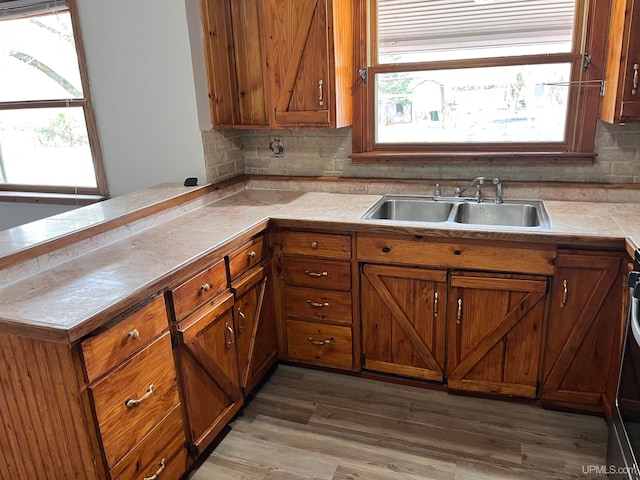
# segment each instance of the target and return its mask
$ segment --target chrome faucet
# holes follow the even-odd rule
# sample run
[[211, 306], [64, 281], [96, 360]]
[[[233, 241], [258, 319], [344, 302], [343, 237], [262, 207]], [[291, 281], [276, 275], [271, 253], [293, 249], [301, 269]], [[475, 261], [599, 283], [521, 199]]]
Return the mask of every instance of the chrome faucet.
[[502, 183], [499, 178], [495, 177], [497, 178], [493, 178], [492, 182], [495, 186], [496, 189], [494, 203], [503, 203], [502, 196]]
[[484, 183], [485, 177], [477, 177], [467, 185], [463, 187], [454, 187], [454, 197], [461, 197], [463, 193], [471, 188], [476, 187], [474, 197], [476, 201], [480, 202], [482, 197], [481, 189], [481, 185]]

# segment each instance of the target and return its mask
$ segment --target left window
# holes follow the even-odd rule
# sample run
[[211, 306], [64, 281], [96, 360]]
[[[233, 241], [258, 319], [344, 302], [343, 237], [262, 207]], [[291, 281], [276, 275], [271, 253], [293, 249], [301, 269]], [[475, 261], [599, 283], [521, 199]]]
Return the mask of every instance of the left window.
[[77, 21], [75, 0], [0, 0], [0, 196], [14, 199], [22, 193], [26, 198], [59, 199], [67, 195], [106, 196], [107, 191], [94, 115], [91, 104], [83, 50]]

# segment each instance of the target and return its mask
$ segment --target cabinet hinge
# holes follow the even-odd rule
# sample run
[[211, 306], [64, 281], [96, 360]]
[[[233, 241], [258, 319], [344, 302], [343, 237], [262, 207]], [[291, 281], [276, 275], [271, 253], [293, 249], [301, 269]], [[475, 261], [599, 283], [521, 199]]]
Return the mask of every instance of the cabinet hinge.
[[367, 81], [367, 67], [364, 67], [360, 69], [359, 68], [358, 73], [364, 83], [368, 82]]
[[584, 71], [587, 71], [590, 65], [592, 59], [591, 55], [587, 52], [586, 51], [583, 55], [583, 63], [582, 67]]
[[188, 453], [191, 457], [197, 457], [199, 452], [198, 451], [198, 446], [193, 443], [189, 441], [185, 442], [185, 447]]

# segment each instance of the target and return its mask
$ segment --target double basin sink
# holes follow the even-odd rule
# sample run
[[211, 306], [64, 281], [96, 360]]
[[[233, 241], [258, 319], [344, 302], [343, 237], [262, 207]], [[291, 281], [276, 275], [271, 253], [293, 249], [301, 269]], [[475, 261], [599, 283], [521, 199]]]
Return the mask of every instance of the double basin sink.
[[527, 201], [517, 200], [506, 200], [501, 203], [494, 203], [490, 200], [486, 202], [478, 202], [464, 198], [449, 200], [435, 200], [431, 197], [409, 196], [384, 196], [365, 212], [360, 218], [367, 220], [382, 220], [423, 222], [443, 224], [457, 224], [480, 225], [530, 229], [549, 229], [549, 215], [543, 202], [538, 200]]

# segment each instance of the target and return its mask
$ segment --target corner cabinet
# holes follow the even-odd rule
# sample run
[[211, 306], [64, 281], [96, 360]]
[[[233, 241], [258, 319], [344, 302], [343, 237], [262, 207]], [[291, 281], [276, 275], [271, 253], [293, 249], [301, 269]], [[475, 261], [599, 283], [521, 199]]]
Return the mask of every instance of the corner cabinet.
[[611, 123], [640, 122], [640, 0], [613, 0], [609, 28], [608, 38], [604, 96], [601, 109], [601, 120]]
[[353, 73], [352, 61], [353, 51], [353, 16], [351, 0], [264, 0], [265, 33], [271, 95], [272, 125], [276, 127], [296, 127], [305, 126], [337, 128], [350, 125], [352, 109], [351, 89]]
[[202, 0], [202, 18], [212, 123], [216, 127], [240, 128], [343, 127], [351, 124], [353, 71], [353, 17], [352, 0]]
[[624, 315], [622, 307], [626, 272], [624, 258], [620, 253], [567, 251], [559, 252], [552, 293], [545, 348], [544, 381], [542, 396], [543, 403], [554, 405], [565, 405], [598, 410], [607, 388], [609, 375], [617, 377], [617, 366], [611, 370], [611, 363], [620, 362], [620, 328]]

